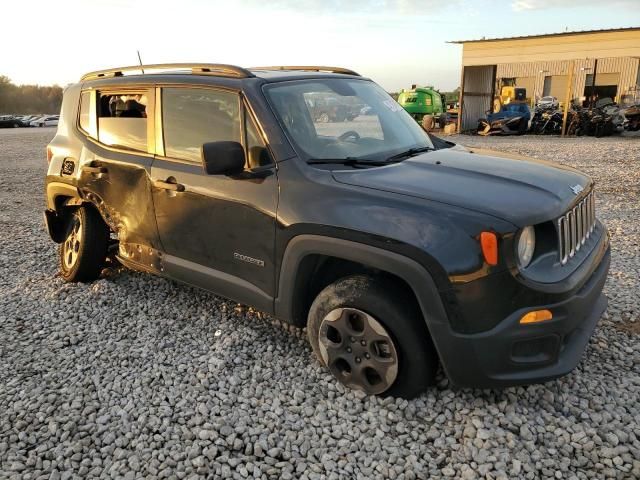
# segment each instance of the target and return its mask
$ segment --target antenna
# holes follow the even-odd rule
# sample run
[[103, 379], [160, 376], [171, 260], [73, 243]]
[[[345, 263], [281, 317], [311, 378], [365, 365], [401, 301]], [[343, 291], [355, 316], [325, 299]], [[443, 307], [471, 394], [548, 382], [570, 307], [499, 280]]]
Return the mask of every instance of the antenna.
[[139, 50], [137, 50], [137, 54], [139, 62], [141, 68], [142, 74], [144, 74], [144, 70], [143, 65], [140, 54]]

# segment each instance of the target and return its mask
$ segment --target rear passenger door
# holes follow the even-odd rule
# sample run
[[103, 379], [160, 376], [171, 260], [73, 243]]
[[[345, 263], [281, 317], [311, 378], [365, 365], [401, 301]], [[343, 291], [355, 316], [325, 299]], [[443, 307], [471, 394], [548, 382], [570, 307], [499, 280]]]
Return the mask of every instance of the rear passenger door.
[[79, 160], [78, 187], [99, 209], [105, 219], [117, 233], [120, 245], [119, 255], [125, 260], [142, 269], [154, 270], [157, 263], [157, 253], [160, 247], [153, 208], [150, 179], [154, 145], [153, 124], [153, 88], [106, 88], [82, 91], [78, 122], [79, 129], [87, 138]]
[[[186, 87], [163, 87], [156, 92], [158, 103], [156, 123], [162, 126], [156, 141], [157, 154], [152, 169], [152, 178], [156, 182], [153, 194], [158, 230], [164, 250], [163, 267], [168, 275], [264, 310], [271, 310], [274, 291], [274, 257], [275, 223], [278, 194], [276, 166], [272, 161], [261, 131], [238, 92], [223, 89]], [[248, 159], [244, 173], [235, 177], [206, 174], [202, 166], [201, 147], [205, 143], [214, 141], [235, 141], [244, 144]]]

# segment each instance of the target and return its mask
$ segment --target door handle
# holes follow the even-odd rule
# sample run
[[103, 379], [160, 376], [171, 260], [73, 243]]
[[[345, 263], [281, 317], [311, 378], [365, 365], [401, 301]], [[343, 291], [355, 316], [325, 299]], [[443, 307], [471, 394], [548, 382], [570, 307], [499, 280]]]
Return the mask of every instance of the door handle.
[[170, 191], [177, 192], [185, 192], [185, 185], [174, 182], [168, 181], [154, 180], [154, 186], [158, 188]]
[[96, 174], [106, 174], [107, 172], [107, 168], [103, 167], [94, 166], [88, 165], [86, 165], [82, 167], [82, 171], [85, 173]]

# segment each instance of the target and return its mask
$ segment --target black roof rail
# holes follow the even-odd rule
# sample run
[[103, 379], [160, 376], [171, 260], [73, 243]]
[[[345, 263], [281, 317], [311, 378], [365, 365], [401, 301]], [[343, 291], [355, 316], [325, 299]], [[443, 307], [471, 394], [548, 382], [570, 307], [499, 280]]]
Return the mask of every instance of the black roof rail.
[[206, 75], [241, 78], [249, 78], [255, 76], [248, 70], [237, 66], [224, 64], [188, 63], [169, 63], [167, 64], [161, 64], [139, 65], [115, 68], [91, 72], [86, 74], [81, 77], [81, 81], [92, 80], [103, 78], [124, 76], [125, 73], [136, 72], [142, 74], [148, 70], [162, 70], [162, 73], [185, 73], [187, 70], [190, 74], [197, 75]]
[[278, 70], [301, 71], [305, 71], [326, 72], [344, 74], [356, 76], [360, 76], [361, 75], [352, 70], [340, 67], [322, 66], [268, 66], [264, 67], [251, 67], [250, 70], [262, 70], [269, 71]]

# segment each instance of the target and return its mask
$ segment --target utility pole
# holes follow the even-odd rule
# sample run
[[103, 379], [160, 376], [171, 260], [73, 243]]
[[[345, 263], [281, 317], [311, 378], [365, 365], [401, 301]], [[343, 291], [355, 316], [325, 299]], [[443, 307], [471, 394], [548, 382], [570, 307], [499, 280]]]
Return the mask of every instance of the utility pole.
[[595, 100], [594, 98], [596, 94], [596, 78], [598, 62], [598, 61], [597, 57], [594, 61], [593, 73], [592, 78], [592, 83], [591, 87], [590, 92], [591, 93], [589, 102], [589, 107], [592, 108], [594, 107]]
[[572, 94], [573, 81], [574, 73], [575, 61], [571, 61], [569, 64], [569, 68], [565, 99], [561, 136], [564, 137], [566, 136], [566, 132], [568, 113], [570, 107], [570, 103]]

